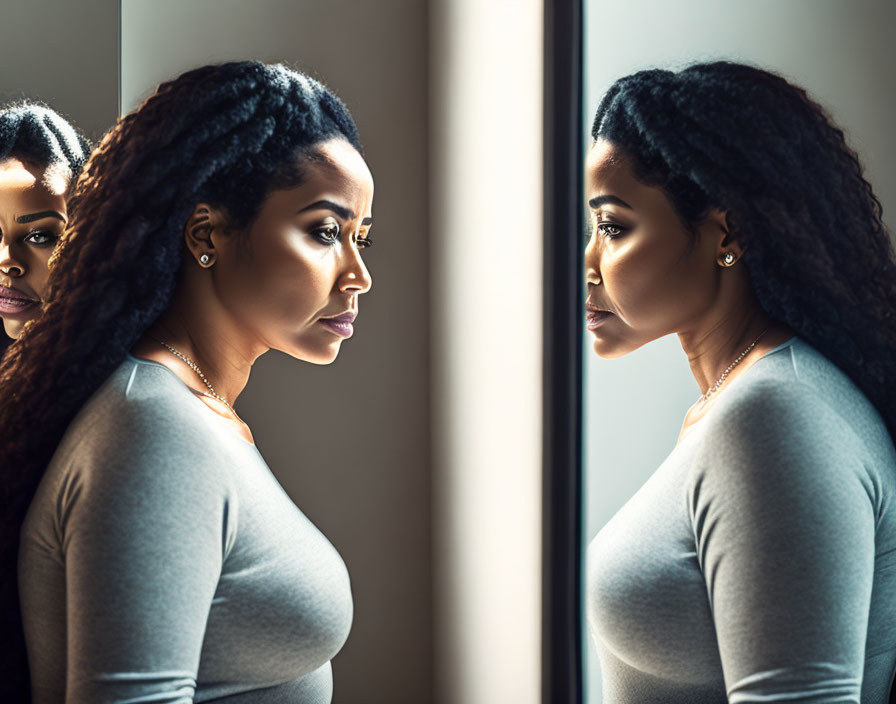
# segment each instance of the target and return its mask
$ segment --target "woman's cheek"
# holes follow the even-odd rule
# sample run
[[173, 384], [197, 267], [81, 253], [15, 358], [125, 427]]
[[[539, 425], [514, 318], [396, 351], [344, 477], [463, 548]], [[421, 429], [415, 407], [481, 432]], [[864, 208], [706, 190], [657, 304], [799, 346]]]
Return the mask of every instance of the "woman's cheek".
[[45, 300], [47, 291], [47, 285], [49, 277], [49, 268], [48, 264], [52, 251], [52, 247], [43, 251], [36, 257], [37, 261], [34, 270], [35, 273], [31, 283], [34, 290], [42, 300]]
[[652, 268], [649, 262], [642, 252], [632, 249], [615, 255], [607, 264], [605, 282], [608, 278], [615, 290], [615, 302], [621, 313], [637, 313], [638, 309], [650, 295], [650, 289], [654, 279]]

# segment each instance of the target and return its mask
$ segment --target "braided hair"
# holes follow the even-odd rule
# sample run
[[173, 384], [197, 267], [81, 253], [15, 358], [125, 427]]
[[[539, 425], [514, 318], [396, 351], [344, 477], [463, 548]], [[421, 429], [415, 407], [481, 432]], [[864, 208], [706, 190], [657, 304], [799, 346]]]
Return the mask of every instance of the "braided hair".
[[[73, 187], [90, 152], [89, 141], [71, 124], [50, 108], [34, 102], [21, 102], [0, 107], [0, 162], [13, 158], [32, 162], [45, 169], [52, 169], [54, 176], [61, 177], [70, 191]], [[0, 330], [0, 355], [12, 341]]]
[[42, 167], [57, 166], [69, 185], [73, 186], [90, 152], [89, 142], [73, 125], [49, 107], [33, 102], [23, 102], [0, 107], [0, 161], [15, 158], [31, 161]]
[[695, 225], [714, 207], [726, 212], [731, 235], [744, 249], [743, 258], [760, 306], [773, 318], [782, 321], [841, 368], [877, 407], [892, 437], [896, 438], [896, 269], [892, 241], [882, 221], [882, 207], [865, 177], [856, 153], [846, 143], [843, 132], [805, 91], [775, 74], [746, 65], [721, 61], [693, 65], [679, 72], [655, 69], [638, 72], [617, 80], [602, 99], [593, 123], [591, 136], [608, 140], [628, 157], [638, 180], [662, 189], [695, 237]]
[[3, 461], [0, 554], [2, 577], [0, 638], [5, 645], [0, 666], [0, 701], [20, 701], [28, 687], [16, 579], [18, 536], [26, 512], [41, 477], [63, 433], [79, 408], [125, 358], [128, 351], [170, 303], [182, 257], [184, 225], [197, 201], [220, 207], [238, 228], [252, 222], [269, 191], [297, 186], [304, 177], [303, 162], [322, 141], [339, 136], [361, 151], [357, 129], [345, 105], [321, 83], [281, 65], [244, 61], [199, 67], [165, 83], [135, 111], [118, 120], [93, 153], [69, 203], [70, 221], [53, 256], [44, 313], [11, 346], [0, 364], [0, 451]]

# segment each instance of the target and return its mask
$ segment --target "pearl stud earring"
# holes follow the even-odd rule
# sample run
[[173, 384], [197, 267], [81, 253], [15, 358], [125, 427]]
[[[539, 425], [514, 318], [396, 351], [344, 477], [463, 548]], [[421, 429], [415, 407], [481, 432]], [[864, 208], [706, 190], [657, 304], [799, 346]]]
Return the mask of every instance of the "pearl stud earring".
[[726, 267], [730, 267], [736, 260], [736, 256], [733, 252], [728, 251], [723, 254], [722, 259], [722, 265]]
[[210, 262], [211, 261], [209, 255], [205, 253], [204, 253], [199, 257], [199, 261], [202, 266], [207, 266]]

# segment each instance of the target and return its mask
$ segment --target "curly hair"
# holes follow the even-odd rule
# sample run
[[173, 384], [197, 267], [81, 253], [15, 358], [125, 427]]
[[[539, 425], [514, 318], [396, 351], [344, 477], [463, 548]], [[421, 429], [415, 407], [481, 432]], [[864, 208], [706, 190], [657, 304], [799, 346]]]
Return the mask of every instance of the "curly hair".
[[[35, 102], [26, 101], [0, 107], [0, 162], [13, 158], [32, 162], [44, 168], [53, 167], [56, 175], [64, 178], [68, 190], [72, 189], [90, 153], [90, 144], [84, 135], [79, 132], [75, 126], [49, 107]], [[12, 341], [0, 330], [0, 355]]]
[[730, 233], [744, 250], [743, 257], [759, 304], [772, 318], [782, 321], [841, 368], [877, 407], [892, 437], [896, 438], [896, 269], [892, 240], [882, 220], [882, 207], [865, 177], [856, 153], [847, 145], [843, 132], [805, 90], [770, 72], [738, 63], [721, 61], [694, 65], [678, 72], [656, 69], [637, 72], [616, 81], [602, 99], [593, 123], [591, 136], [608, 140], [631, 160], [636, 178], [665, 191], [682, 221], [692, 229], [714, 207], [726, 212]]
[[43, 314], [11, 346], [0, 364], [0, 446], [3, 462], [0, 547], [3, 571], [0, 599], [3, 647], [0, 683], [0, 700], [24, 701], [29, 687], [15, 574], [19, 531], [38, 483], [64, 431], [80, 407], [125, 358], [128, 351], [169, 304], [182, 259], [184, 226], [196, 202], [203, 201], [222, 208], [237, 227], [251, 223], [269, 192], [298, 185], [304, 179], [303, 163], [321, 141], [341, 137], [362, 152], [357, 129], [345, 105], [321, 83], [283, 66], [246, 61], [200, 67], [163, 84], [137, 110], [119, 120], [105, 136], [86, 165], [69, 204], [70, 221], [54, 253]]

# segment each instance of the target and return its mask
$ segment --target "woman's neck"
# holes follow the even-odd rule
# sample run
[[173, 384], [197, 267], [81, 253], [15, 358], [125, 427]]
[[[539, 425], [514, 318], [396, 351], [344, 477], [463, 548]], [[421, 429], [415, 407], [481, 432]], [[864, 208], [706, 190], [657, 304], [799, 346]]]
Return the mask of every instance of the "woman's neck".
[[174, 371], [192, 388], [197, 386], [202, 392], [206, 390], [197, 372], [167, 348], [171, 348], [193, 362], [217, 394], [232, 406], [247, 384], [252, 364], [268, 348], [247, 336], [247, 331], [238, 325], [216, 297], [204, 295], [202, 291], [187, 291], [185, 287], [179, 287], [170, 306], [153, 324], [131, 350], [134, 355], [162, 363]]

